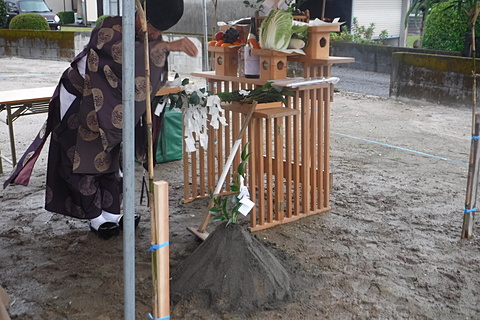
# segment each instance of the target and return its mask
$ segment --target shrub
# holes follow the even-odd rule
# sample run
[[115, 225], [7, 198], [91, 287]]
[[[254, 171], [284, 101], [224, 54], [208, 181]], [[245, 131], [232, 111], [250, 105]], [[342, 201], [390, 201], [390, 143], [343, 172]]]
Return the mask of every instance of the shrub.
[[96, 23], [95, 21], [96, 26], [99, 26], [100, 22], [107, 17], [113, 16], [111, 15], [101, 15], [101, 16], [97, 18]]
[[49, 26], [47, 20], [41, 15], [34, 13], [24, 13], [26, 14], [21, 14], [14, 17], [11, 19], [9, 26], [10, 29], [23, 29], [44, 30], [49, 30]]
[[7, 18], [6, 5], [4, 1], [0, 1], [0, 29], [8, 27], [7, 26]]
[[63, 12], [59, 12], [57, 15], [58, 15], [60, 19], [60, 23], [63, 25], [67, 24], [71, 24], [75, 22], [74, 13], [73, 11], [67, 11]]
[[377, 40], [373, 40], [372, 37], [374, 33], [375, 25], [374, 23], [371, 23], [369, 27], [360, 26], [356, 17], [354, 17], [352, 26], [350, 31], [347, 26], [342, 26], [340, 33], [331, 33], [331, 38], [334, 42], [336, 40], [350, 42], [371, 44], [380, 42], [381, 44], [388, 36], [387, 30], [382, 30], [379, 35]]
[[[469, 32], [468, 16], [462, 11], [460, 11], [454, 7], [451, 7], [451, 2], [442, 2], [435, 5], [425, 20], [425, 32], [422, 41], [422, 47], [428, 49], [454, 51], [461, 51], [464, 49], [466, 36]], [[476, 33], [479, 34], [480, 26], [476, 26]]]

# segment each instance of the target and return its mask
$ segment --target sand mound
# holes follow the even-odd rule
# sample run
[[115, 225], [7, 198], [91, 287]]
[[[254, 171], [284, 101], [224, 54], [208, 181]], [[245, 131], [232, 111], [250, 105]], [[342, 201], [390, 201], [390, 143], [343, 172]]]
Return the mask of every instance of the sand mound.
[[184, 302], [198, 307], [213, 308], [220, 311], [240, 311], [244, 312], [253, 311], [261, 307], [265, 307], [279, 301], [286, 301], [290, 296], [290, 277], [285, 269], [273, 255], [267, 250], [263, 244], [239, 225], [234, 224], [227, 226], [223, 223], [217, 227], [201, 245], [194, 251], [192, 255], [179, 265], [172, 275], [171, 295], [174, 303]]

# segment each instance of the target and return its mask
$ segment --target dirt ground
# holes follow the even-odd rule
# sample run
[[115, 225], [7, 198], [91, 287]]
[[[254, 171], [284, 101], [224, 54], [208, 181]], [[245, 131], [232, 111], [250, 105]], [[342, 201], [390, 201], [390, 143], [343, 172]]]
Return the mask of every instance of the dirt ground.
[[[332, 211], [255, 233], [256, 237], [265, 244], [289, 272], [294, 283], [290, 301], [249, 313], [221, 312], [203, 309], [172, 306], [172, 319], [470, 319], [480, 319], [480, 243], [476, 237], [469, 241], [460, 239], [471, 133], [471, 113], [469, 109], [418, 103], [404, 103], [372, 96], [337, 92], [332, 103], [331, 132], [331, 168], [334, 183], [331, 198]], [[43, 209], [46, 147], [36, 166], [29, 187], [12, 186], [0, 192], [0, 284], [13, 298], [9, 309], [12, 319], [84, 320], [89, 319], [108, 320], [123, 319], [123, 238], [119, 237], [106, 241], [89, 232], [87, 222], [49, 213]], [[200, 244], [185, 227], [199, 225], [208, 202], [203, 199], [183, 205], [182, 161], [160, 164], [156, 169], [156, 179], [169, 182], [170, 229], [170, 263], [172, 270], [188, 257]], [[67, 63], [3, 58], [0, 62], [0, 90], [54, 85]], [[147, 208], [144, 202], [136, 208], [144, 216], [136, 234], [136, 319], [147, 319], [151, 308], [150, 227]], [[30, 143], [44, 120], [44, 115], [19, 118], [14, 124], [18, 154]], [[10, 156], [7, 125], [0, 124], [0, 141], [3, 155]], [[12, 166], [4, 162], [5, 173], [0, 175], [3, 182]], [[137, 190], [143, 169], [138, 167]], [[474, 230], [478, 235], [478, 221]]]

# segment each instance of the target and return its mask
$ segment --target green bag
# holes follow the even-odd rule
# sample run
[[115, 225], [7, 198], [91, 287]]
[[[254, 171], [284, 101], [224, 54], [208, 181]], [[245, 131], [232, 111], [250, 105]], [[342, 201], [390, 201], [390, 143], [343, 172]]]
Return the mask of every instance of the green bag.
[[156, 155], [156, 159], [157, 163], [160, 163], [182, 159], [183, 155], [183, 127], [182, 122], [183, 114], [181, 110], [173, 108], [173, 109], [165, 111], [163, 125], [160, 131], [159, 136]]

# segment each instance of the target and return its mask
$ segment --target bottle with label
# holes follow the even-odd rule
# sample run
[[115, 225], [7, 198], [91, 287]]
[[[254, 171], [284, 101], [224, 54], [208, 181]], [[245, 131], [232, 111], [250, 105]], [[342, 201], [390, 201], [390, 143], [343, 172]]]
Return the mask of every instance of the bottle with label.
[[245, 59], [244, 55], [245, 51], [245, 46], [243, 45], [239, 48], [238, 53], [238, 57], [237, 59], [238, 63], [237, 72], [237, 77], [244, 77], [245, 75]]
[[250, 31], [247, 38], [247, 42], [245, 48], [244, 53], [244, 74], [246, 78], [259, 78], [260, 72], [260, 57], [251, 53], [252, 48], [248, 40], [253, 39], [257, 40], [255, 18], [252, 16], [250, 26]]

